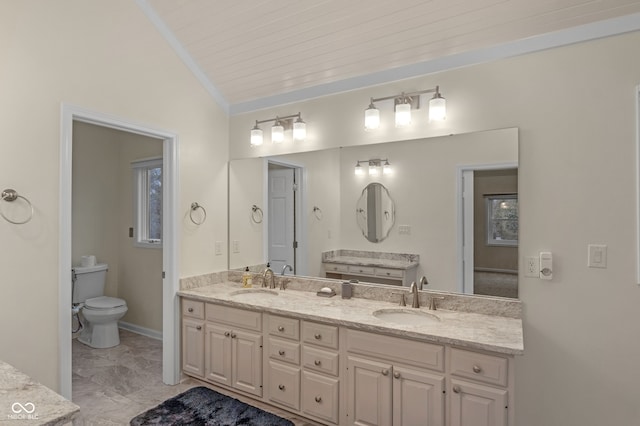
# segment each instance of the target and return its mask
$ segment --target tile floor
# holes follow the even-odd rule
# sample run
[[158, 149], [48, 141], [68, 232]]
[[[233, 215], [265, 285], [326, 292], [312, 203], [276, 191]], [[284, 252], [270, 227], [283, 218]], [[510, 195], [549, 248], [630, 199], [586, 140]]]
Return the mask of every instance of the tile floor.
[[[72, 345], [73, 356], [72, 363], [73, 402], [80, 406], [81, 412], [73, 425], [127, 425], [133, 417], [192, 387], [209, 385], [202, 382], [188, 378], [178, 385], [170, 386], [163, 384], [161, 378], [161, 367], [162, 349], [160, 341], [143, 336], [124, 330], [120, 330], [121, 345], [107, 349], [93, 349], [74, 339]], [[315, 426], [316, 424], [299, 418], [282, 410], [274, 409], [254, 400], [210, 386], [219, 392], [228, 394], [250, 404], [291, 420], [297, 426]]]

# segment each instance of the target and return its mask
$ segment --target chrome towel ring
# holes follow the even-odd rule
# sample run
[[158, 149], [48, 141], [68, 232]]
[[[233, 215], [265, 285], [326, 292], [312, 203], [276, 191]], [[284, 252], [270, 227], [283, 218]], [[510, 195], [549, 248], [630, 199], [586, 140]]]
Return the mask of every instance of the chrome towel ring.
[[254, 204], [252, 207], [252, 211], [251, 216], [252, 221], [257, 224], [262, 223], [263, 219], [263, 212], [261, 208]]
[[323, 216], [322, 210], [317, 206], [314, 206], [313, 209], [313, 213], [317, 220], [322, 220]]
[[[196, 225], [200, 225], [204, 223], [206, 219], [207, 215], [205, 208], [197, 203], [198, 202], [193, 202], [191, 205], [189, 215], [191, 221]], [[193, 217], [194, 212], [198, 210], [198, 209], [202, 210], [202, 218], [198, 221]]]
[[19, 225], [24, 224], [28, 222], [33, 218], [34, 210], [32, 203], [25, 197], [18, 194], [16, 190], [10, 189], [4, 189], [0, 195], [1, 201], [11, 202], [15, 201], [19, 198], [25, 201], [28, 205], [29, 209], [29, 213], [28, 217], [24, 220], [20, 221], [13, 220], [7, 217], [4, 213], [0, 206], [0, 214], [4, 219], [10, 223]]

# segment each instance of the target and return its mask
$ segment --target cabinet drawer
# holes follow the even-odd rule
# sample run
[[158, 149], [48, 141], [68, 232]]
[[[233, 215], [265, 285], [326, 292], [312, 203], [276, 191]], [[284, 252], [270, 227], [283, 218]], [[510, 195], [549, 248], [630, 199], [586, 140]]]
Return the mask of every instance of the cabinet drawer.
[[270, 361], [269, 366], [269, 399], [274, 402], [278, 403], [297, 410], [299, 409], [300, 391], [300, 368], [296, 368]]
[[262, 330], [262, 315], [258, 312], [241, 309], [220, 305], [207, 303], [205, 307], [206, 315], [207, 320], [239, 327], [251, 330], [260, 331]]
[[444, 346], [396, 337], [382, 335], [348, 329], [347, 332], [347, 349], [349, 352], [384, 358], [397, 362], [431, 369], [439, 371], [444, 371]]
[[338, 353], [323, 350], [305, 345], [303, 348], [302, 363], [304, 367], [313, 370], [338, 377], [339, 365], [339, 357]]
[[395, 269], [380, 268], [376, 268], [376, 276], [392, 278], [403, 278], [404, 272], [403, 270]]
[[295, 340], [299, 340], [300, 332], [299, 320], [286, 317], [284, 317], [273, 315], [269, 315], [269, 334], [276, 336], [283, 337]]
[[302, 339], [305, 343], [309, 343], [330, 348], [337, 349], [338, 347], [338, 328], [339, 327], [305, 321], [303, 321], [302, 330]]
[[502, 386], [507, 386], [508, 364], [508, 359], [502, 357], [478, 353], [466, 350], [451, 348], [451, 373], [456, 375], [491, 384]]
[[204, 302], [187, 299], [182, 298], [182, 312], [183, 316], [188, 317], [199, 319], [204, 319]]
[[355, 274], [374, 275], [375, 273], [375, 268], [371, 267], [359, 266], [349, 266], [348, 268], [348, 272], [351, 273]]
[[300, 365], [300, 344], [298, 343], [275, 338], [269, 338], [269, 357], [272, 359], [291, 363], [296, 365]]
[[311, 416], [317, 417], [335, 424], [338, 424], [339, 392], [339, 383], [338, 379], [331, 378], [304, 371], [302, 381], [302, 411]]
[[343, 264], [325, 263], [324, 268], [326, 272], [332, 272], [347, 273], [348, 271], [348, 266]]

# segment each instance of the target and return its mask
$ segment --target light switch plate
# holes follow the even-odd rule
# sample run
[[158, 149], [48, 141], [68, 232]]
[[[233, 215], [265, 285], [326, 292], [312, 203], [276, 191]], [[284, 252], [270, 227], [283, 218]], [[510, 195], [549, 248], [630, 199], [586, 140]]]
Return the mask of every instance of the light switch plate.
[[222, 242], [220, 241], [215, 241], [215, 255], [221, 255], [222, 253]]
[[593, 268], [607, 268], [607, 245], [597, 244], [588, 244], [588, 267]]

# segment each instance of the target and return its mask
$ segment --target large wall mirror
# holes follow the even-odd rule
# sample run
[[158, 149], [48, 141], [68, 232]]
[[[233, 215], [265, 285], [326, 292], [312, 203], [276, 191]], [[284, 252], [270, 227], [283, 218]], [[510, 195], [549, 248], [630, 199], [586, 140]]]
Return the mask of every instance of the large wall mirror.
[[[277, 274], [289, 263], [297, 275], [325, 277], [321, 253], [334, 250], [360, 250], [374, 252], [418, 254], [421, 258], [416, 275], [428, 277], [429, 289], [510, 297], [517, 297], [517, 268], [518, 260], [517, 233], [514, 241], [513, 230], [517, 228], [517, 210], [511, 201], [509, 215], [497, 213], [494, 219], [487, 218], [487, 198], [499, 196], [517, 200], [518, 130], [511, 128], [423, 139], [336, 148], [262, 158], [231, 160], [229, 167], [229, 269], [236, 269], [271, 262]], [[376, 188], [388, 196], [393, 220], [384, 238], [365, 238], [357, 213], [365, 188]], [[354, 174], [354, 168], [359, 160], [388, 159], [392, 172], [375, 176]], [[488, 236], [492, 220], [498, 229], [511, 229], [510, 244], [495, 244], [501, 235]], [[264, 211], [260, 221], [255, 220], [254, 205]], [[501, 222], [506, 217], [515, 222], [505, 226]]]

